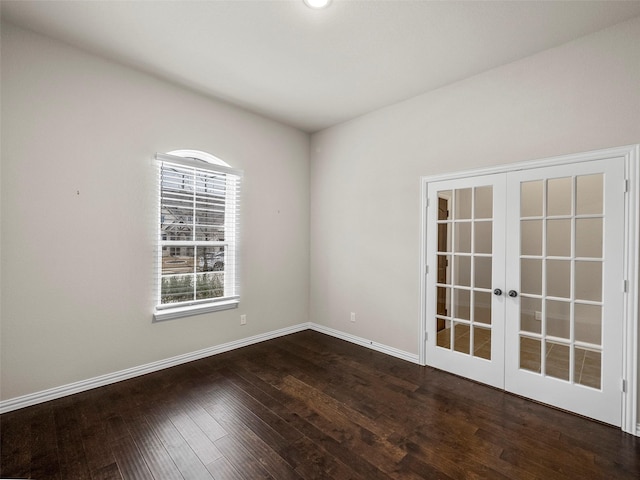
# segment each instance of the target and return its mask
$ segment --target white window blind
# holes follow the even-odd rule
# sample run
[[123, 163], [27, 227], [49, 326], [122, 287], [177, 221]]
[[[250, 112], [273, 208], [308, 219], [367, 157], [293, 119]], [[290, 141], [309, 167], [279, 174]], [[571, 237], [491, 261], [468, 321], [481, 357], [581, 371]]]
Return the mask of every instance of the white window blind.
[[236, 304], [239, 297], [237, 245], [239, 213], [240, 187], [242, 172], [222, 165], [213, 164], [196, 158], [187, 158], [164, 154], [156, 154], [160, 164], [160, 208], [158, 250], [158, 302], [155, 309], [159, 312], [174, 308], [182, 313], [197, 311], [199, 306]]

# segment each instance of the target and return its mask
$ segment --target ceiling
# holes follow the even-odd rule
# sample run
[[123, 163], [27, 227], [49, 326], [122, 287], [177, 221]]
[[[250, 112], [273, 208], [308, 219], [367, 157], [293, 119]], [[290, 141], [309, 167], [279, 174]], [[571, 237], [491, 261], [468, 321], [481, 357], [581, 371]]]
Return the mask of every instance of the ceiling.
[[301, 0], [119, 1], [1, 1], [1, 13], [3, 20], [65, 42], [307, 131], [313, 132], [561, 44], [640, 15], [640, 1], [477, 1], [335, 0], [327, 9], [311, 10]]

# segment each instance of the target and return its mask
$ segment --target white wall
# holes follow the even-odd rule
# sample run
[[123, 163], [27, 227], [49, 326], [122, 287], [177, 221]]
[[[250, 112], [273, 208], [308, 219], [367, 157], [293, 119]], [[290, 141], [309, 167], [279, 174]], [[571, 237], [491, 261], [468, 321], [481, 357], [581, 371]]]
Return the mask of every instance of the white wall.
[[[311, 145], [311, 321], [417, 355], [419, 351], [420, 291], [420, 176], [516, 162], [640, 142], [640, 17], [570, 43], [420, 96], [313, 135]], [[356, 323], [350, 323], [349, 312], [356, 312]]]
[[[309, 321], [309, 135], [231, 106], [204, 97], [10, 25], [2, 25], [2, 100], [1, 269], [3, 281], [1, 300], [1, 399], [9, 399]], [[204, 150], [245, 171], [242, 204], [242, 296], [239, 309], [152, 324], [154, 298], [153, 278], [156, 201], [154, 154], [182, 148]], [[240, 327], [239, 316], [247, 313], [248, 325]]]

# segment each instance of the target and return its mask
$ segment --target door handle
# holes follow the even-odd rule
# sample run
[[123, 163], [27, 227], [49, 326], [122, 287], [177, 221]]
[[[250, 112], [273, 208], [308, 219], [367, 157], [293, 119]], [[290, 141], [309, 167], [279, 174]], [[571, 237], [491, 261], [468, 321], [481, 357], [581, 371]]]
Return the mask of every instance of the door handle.
[[514, 290], [510, 290], [508, 293], [509, 296], [512, 297], [517, 297], [518, 295], [518, 293]]
[[494, 288], [493, 294], [497, 296], [501, 296], [503, 292], [502, 291], [501, 289], [497, 288], [495, 290]]

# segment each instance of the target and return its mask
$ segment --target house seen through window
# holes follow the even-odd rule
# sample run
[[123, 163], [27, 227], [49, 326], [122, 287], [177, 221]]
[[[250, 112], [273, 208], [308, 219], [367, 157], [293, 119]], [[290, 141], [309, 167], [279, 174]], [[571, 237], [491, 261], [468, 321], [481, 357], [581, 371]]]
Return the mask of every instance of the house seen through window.
[[156, 320], [172, 318], [238, 306], [237, 243], [239, 211], [239, 190], [242, 173], [230, 167], [224, 162], [207, 153], [189, 150], [183, 150], [156, 155], [160, 171], [160, 203], [158, 253], [158, 299], [155, 316]]

